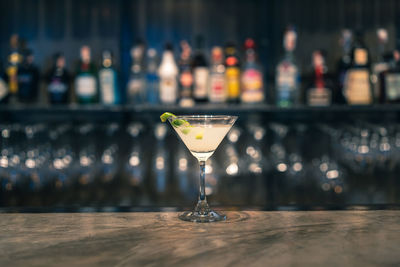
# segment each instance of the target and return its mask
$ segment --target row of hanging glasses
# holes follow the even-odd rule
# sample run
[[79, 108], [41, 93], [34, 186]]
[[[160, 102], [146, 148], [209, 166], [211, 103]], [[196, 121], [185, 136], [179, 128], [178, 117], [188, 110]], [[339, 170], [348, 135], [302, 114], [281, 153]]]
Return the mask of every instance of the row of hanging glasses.
[[[1, 137], [0, 174], [0, 206], [6, 206], [155, 206], [190, 205], [197, 188], [197, 162], [166, 124], [135, 121], [127, 125], [115, 123], [66, 123], [0, 124]], [[399, 201], [389, 188], [398, 183], [395, 176], [400, 160], [400, 125], [386, 125], [365, 123], [345, 124], [299, 124], [265, 123], [256, 119], [235, 125], [206, 166], [206, 194], [218, 205], [270, 206], [375, 203], [391, 203]]]

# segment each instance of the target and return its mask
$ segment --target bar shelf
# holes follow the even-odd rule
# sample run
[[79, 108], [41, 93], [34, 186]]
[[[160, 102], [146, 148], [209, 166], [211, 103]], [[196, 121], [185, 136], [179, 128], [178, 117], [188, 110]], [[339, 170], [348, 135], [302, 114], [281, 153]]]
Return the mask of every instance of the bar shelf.
[[0, 107], [0, 121], [9, 123], [16, 122], [53, 122], [76, 121], [121, 122], [125, 120], [140, 120], [143, 116], [147, 119], [156, 119], [162, 113], [166, 111], [172, 112], [178, 114], [229, 114], [243, 116], [244, 119], [250, 116], [258, 116], [267, 121], [298, 122], [346, 122], [358, 120], [364, 120], [373, 122], [388, 121], [399, 121], [400, 111], [400, 105], [395, 104], [391, 105], [354, 106], [338, 105], [327, 107], [319, 107], [297, 106], [289, 108], [282, 108], [266, 104], [201, 104], [191, 107], [182, 107], [175, 105], [138, 105], [132, 106], [128, 105], [114, 106], [92, 105], [88, 106], [76, 105], [55, 106], [43, 105], [24, 105], [4, 106]]

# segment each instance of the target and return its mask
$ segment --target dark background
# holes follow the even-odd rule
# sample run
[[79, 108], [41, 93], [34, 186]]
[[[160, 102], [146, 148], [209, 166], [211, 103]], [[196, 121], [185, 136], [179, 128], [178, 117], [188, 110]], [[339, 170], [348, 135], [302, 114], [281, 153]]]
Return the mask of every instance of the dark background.
[[289, 23], [295, 25], [298, 32], [298, 47], [296, 54], [298, 62], [303, 71], [307, 71], [311, 60], [311, 54], [314, 49], [324, 49], [327, 53], [327, 61], [329, 69], [334, 70], [341, 51], [339, 44], [340, 31], [344, 28], [364, 30], [365, 38], [374, 59], [376, 47], [376, 28], [385, 27], [389, 32], [389, 40], [388, 49], [393, 49], [399, 36], [397, 26], [399, 22], [400, 2], [395, 0], [274, 0], [267, 1], [257, 0], [222, 0], [218, 1], [206, 0], [111, 0], [14, 0], [0, 2], [0, 51], [3, 62], [7, 54], [10, 34], [17, 33], [28, 41], [28, 45], [35, 53], [37, 62], [42, 70], [46, 69], [53, 54], [59, 50], [65, 53], [69, 67], [74, 70], [74, 62], [79, 58], [79, 47], [85, 43], [93, 48], [93, 59], [99, 63], [101, 50], [108, 48], [112, 49], [121, 71], [123, 80], [126, 81], [130, 63], [130, 49], [137, 38], [146, 41], [149, 47], [155, 47], [160, 53], [166, 41], [174, 42], [176, 49], [180, 40], [186, 39], [192, 42], [197, 34], [204, 35], [208, 50], [215, 45], [223, 45], [228, 41], [234, 41], [240, 49], [246, 37], [253, 37], [257, 42], [261, 62], [268, 74], [272, 74], [275, 66], [282, 54], [282, 33]]
[[[21, 163], [17, 179], [9, 169], [1, 175], [0, 207], [58, 207], [62, 210], [90, 211], [89, 207], [100, 210], [118, 207], [123, 210], [170, 206], [178, 207], [191, 206], [195, 199], [198, 167], [194, 159], [169, 128], [164, 141], [157, 141], [154, 135], [159, 115], [167, 109], [175, 113], [211, 113], [240, 115], [236, 127], [242, 134], [234, 146], [240, 156], [240, 173], [233, 177], [225, 173], [228, 143], [225, 139], [213, 158], [215, 183], [209, 186], [215, 191], [209, 196], [213, 205], [230, 206], [248, 206], [269, 209], [308, 209], [357, 207], [361, 205], [376, 208], [396, 207], [400, 204], [399, 169], [400, 163], [399, 106], [349, 107], [345, 106], [322, 108], [298, 107], [286, 110], [264, 105], [206, 106], [190, 108], [129, 106], [107, 108], [99, 106], [48, 107], [0, 106], [1, 129], [11, 129], [11, 147], [19, 151], [38, 148], [46, 156], [48, 146], [52, 152], [63, 146], [71, 146], [74, 161], [70, 169], [57, 172], [51, 166], [54, 155], [48, 156], [49, 169], [45, 165], [40, 169], [28, 170]], [[181, 39], [192, 41], [199, 33], [206, 38], [207, 52], [213, 45], [223, 45], [228, 41], [235, 41], [239, 49], [247, 36], [256, 39], [261, 63], [265, 69], [269, 84], [273, 82], [274, 69], [282, 54], [282, 34], [287, 25], [294, 24], [298, 32], [297, 60], [303, 72], [307, 72], [312, 51], [323, 48], [327, 53], [328, 68], [333, 72], [341, 53], [339, 41], [342, 28], [361, 29], [374, 60], [376, 55], [376, 29], [386, 27], [390, 35], [387, 50], [397, 47], [399, 35], [400, 0], [273, 0], [269, 1], [253, 0], [214, 1], [206, 0], [98, 0], [15, 0], [0, 2], [0, 54], [4, 64], [8, 51], [10, 34], [17, 33], [28, 42], [43, 73], [49, 65], [53, 53], [60, 51], [65, 53], [69, 69], [74, 70], [80, 46], [87, 44], [92, 47], [93, 60], [99, 64], [102, 49], [108, 48], [113, 50], [124, 86], [130, 67], [130, 50], [136, 39], [142, 39], [161, 53], [165, 42], [170, 40], [176, 47]], [[141, 183], [132, 184], [133, 175], [125, 169], [135, 144], [143, 150]], [[82, 170], [78, 162], [80, 153], [94, 148], [95, 168]], [[247, 153], [250, 146], [262, 152], [261, 173], [248, 171], [253, 159]], [[160, 178], [154, 172], [155, 155], [166, 152], [166, 175]], [[119, 146], [115, 165], [109, 166], [102, 161], [102, 155], [109, 145]], [[337, 179], [327, 179], [325, 172], [319, 172], [320, 164], [326, 162], [341, 172]], [[132, 123], [141, 124], [143, 129], [139, 137], [132, 138], [128, 133]], [[177, 169], [179, 157], [188, 158], [188, 172], [179, 174]], [[69, 130], [53, 141], [49, 134], [66, 126]], [[388, 143], [392, 146], [388, 153], [372, 146], [377, 141], [379, 145]], [[264, 130], [263, 140], [258, 141], [254, 139], [254, 128]], [[26, 129], [39, 129], [33, 139], [26, 139]], [[276, 145], [283, 147], [286, 155], [280, 160], [275, 149]], [[276, 171], [282, 159], [289, 168], [286, 172]], [[107, 130], [114, 122], [119, 130], [109, 136]], [[366, 140], [371, 152], [365, 154], [359, 153]], [[303, 165], [302, 171], [294, 174], [293, 167], [298, 161]], [[87, 137], [79, 131], [88, 125], [93, 129]], [[157, 190], [157, 179], [163, 179], [166, 186]], [[4, 188], [8, 183], [13, 183], [12, 191]], [[362, 139], [364, 131], [368, 132], [367, 140]], [[56, 187], [60, 179], [64, 179], [61, 187]], [[107, 173], [112, 166], [112, 180]], [[278, 134], [283, 128], [286, 132], [283, 136]], [[82, 182], [88, 174], [91, 180]]]

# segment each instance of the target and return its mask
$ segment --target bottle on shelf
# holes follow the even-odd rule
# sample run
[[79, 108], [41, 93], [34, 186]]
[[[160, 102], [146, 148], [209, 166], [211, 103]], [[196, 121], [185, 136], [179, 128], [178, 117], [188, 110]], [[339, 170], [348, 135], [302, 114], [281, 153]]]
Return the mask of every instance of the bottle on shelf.
[[145, 81], [144, 66], [145, 46], [143, 42], [139, 41], [131, 50], [132, 66], [131, 65], [130, 76], [129, 81], [127, 87], [127, 93], [128, 103], [133, 104], [139, 104], [145, 102]]
[[96, 74], [96, 69], [94, 65], [91, 60], [91, 51], [90, 47], [85, 45], [81, 47], [80, 54], [80, 60], [78, 69], [75, 81], [75, 90], [78, 103], [82, 104], [97, 103], [98, 99], [98, 92]]
[[368, 49], [363, 41], [361, 32], [359, 30], [356, 34], [353, 44], [351, 52], [351, 64], [349, 69], [347, 70], [344, 81], [343, 95], [345, 96], [346, 100], [349, 105], [368, 105], [373, 103], [373, 98], [372, 87], [370, 81], [370, 57]]
[[392, 58], [388, 60], [390, 61], [389, 65], [389, 69], [381, 72], [379, 76], [380, 86], [379, 85], [380, 91], [380, 95], [379, 93], [381, 103], [389, 103], [400, 102], [400, 51], [396, 49], [393, 53]]
[[18, 89], [18, 82], [17, 75], [18, 67], [22, 61], [22, 55], [20, 51], [19, 37], [17, 34], [13, 34], [10, 39], [10, 50], [8, 56], [8, 60], [6, 70], [9, 92], [11, 100], [9, 101], [13, 102], [17, 101], [16, 100]]
[[377, 38], [378, 42], [377, 49], [377, 54], [375, 63], [372, 66], [372, 72], [371, 79], [373, 87], [373, 92], [375, 100], [377, 100], [381, 99], [380, 95], [381, 89], [380, 91], [380, 86], [382, 82], [380, 81], [381, 73], [388, 70], [389, 68], [389, 62], [385, 61], [386, 46], [388, 42], [388, 33], [386, 29], [382, 28], [381, 28], [377, 30]]
[[307, 91], [306, 99], [309, 106], [327, 106], [331, 105], [332, 95], [331, 88], [329, 88], [329, 82], [327, 78], [327, 68], [325, 64], [325, 60], [323, 55], [320, 50], [313, 51], [312, 60], [313, 71], [311, 77], [311, 84]]
[[300, 87], [300, 72], [298, 67], [295, 61], [294, 55], [294, 51], [296, 47], [297, 35], [296, 31], [293, 27], [289, 27], [285, 33], [284, 38], [284, 45], [285, 55], [282, 61], [278, 65], [276, 69], [276, 91], [277, 105], [281, 107], [290, 107], [299, 103]]
[[201, 36], [197, 36], [196, 41], [196, 51], [194, 56], [192, 65], [193, 71], [193, 95], [196, 102], [206, 102], [208, 94], [208, 89], [209, 69], [204, 50], [204, 38]]
[[353, 39], [353, 32], [347, 29], [343, 29], [341, 35], [340, 41], [340, 45], [342, 48], [342, 55], [338, 63], [337, 70], [337, 81], [338, 85], [337, 86], [338, 90], [334, 95], [334, 102], [339, 104], [343, 104], [347, 101], [344, 98], [343, 91], [344, 83], [347, 71], [350, 68], [351, 64], [351, 50]]
[[114, 67], [112, 54], [110, 50], [105, 50], [102, 54], [102, 65], [99, 71], [99, 84], [101, 99], [101, 103], [106, 105], [119, 104], [120, 102], [120, 97], [118, 83], [118, 79], [117, 72]]
[[3, 104], [8, 102], [9, 94], [9, 90], [8, 86], [6, 82], [7, 76], [6, 78], [6, 74], [3, 70], [3, 67], [0, 63], [0, 104]]
[[145, 83], [146, 81], [146, 99], [147, 103], [152, 104], [158, 104], [160, 100], [159, 99], [159, 78], [157, 70], [158, 66], [158, 61], [157, 52], [154, 48], [150, 48], [147, 52], [147, 61], [146, 78]]
[[180, 97], [179, 106], [194, 106], [194, 101], [192, 96], [193, 84], [193, 77], [191, 65], [191, 49], [189, 45], [186, 41], [181, 41], [181, 53], [178, 65], [179, 65], [179, 81]]
[[179, 71], [176, 63], [174, 58], [173, 49], [171, 44], [166, 44], [164, 52], [162, 58], [161, 63], [159, 67], [158, 72], [160, 79], [160, 87], [159, 85], [160, 93], [160, 97], [161, 103], [166, 104], [175, 104], [177, 100], [178, 95], [178, 91], [177, 78]]
[[18, 101], [24, 103], [34, 103], [37, 99], [38, 94], [39, 90], [39, 71], [34, 62], [34, 58], [33, 54], [31, 50], [26, 50], [24, 53], [24, 59], [22, 63], [18, 68], [17, 72], [18, 88]]
[[228, 43], [225, 48], [225, 59], [226, 73], [225, 71], [226, 77], [226, 83], [228, 95], [228, 102], [235, 103], [239, 102], [240, 92], [240, 64], [235, 45], [232, 43]]
[[249, 38], [245, 42], [245, 61], [242, 74], [241, 81], [241, 89], [242, 87], [241, 96], [241, 101], [244, 103], [253, 103], [262, 102], [264, 99], [264, 92], [263, 73], [260, 66], [257, 62], [256, 59], [255, 44], [254, 40]]
[[70, 76], [66, 68], [66, 63], [64, 55], [61, 53], [57, 53], [54, 57], [54, 64], [47, 76], [47, 89], [49, 101], [52, 104], [66, 104], [69, 102], [70, 88]]
[[227, 87], [225, 73], [226, 68], [224, 64], [224, 60], [223, 49], [217, 46], [212, 49], [210, 73], [210, 82], [208, 96], [210, 102], [215, 103], [222, 103], [227, 101], [228, 97]]

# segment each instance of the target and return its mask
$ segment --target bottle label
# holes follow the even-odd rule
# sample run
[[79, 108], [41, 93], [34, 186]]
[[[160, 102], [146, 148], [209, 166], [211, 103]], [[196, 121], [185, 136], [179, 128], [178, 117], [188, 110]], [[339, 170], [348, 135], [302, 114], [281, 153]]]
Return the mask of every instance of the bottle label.
[[128, 92], [129, 96], [134, 97], [140, 95], [144, 87], [144, 82], [142, 79], [138, 78], [133, 78], [129, 81], [128, 88]]
[[115, 102], [115, 90], [116, 92], [115, 83], [115, 73], [110, 69], [101, 69], [99, 73], [100, 85], [100, 89], [101, 93], [102, 103], [107, 104], [114, 104]]
[[191, 72], [189, 71], [183, 71], [180, 76], [180, 83], [183, 88], [190, 88], [192, 86], [193, 82], [193, 77]]
[[312, 88], [308, 90], [307, 95], [307, 99], [308, 105], [313, 106], [329, 106], [331, 103], [331, 92], [329, 89], [325, 88]]
[[78, 96], [81, 97], [94, 97], [96, 94], [96, 81], [95, 77], [89, 74], [82, 74], [76, 78], [76, 91]]
[[166, 103], [171, 104], [176, 102], [177, 96], [177, 83], [176, 76], [165, 76], [160, 78], [160, 99], [162, 103]]
[[18, 90], [17, 70], [17, 67], [15, 66], [11, 66], [7, 68], [7, 73], [9, 80], [9, 87], [10, 93], [15, 94]]
[[226, 79], [227, 84], [228, 98], [233, 99], [235, 99], [239, 97], [240, 93], [240, 69], [237, 67], [227, 67], [226, 71], [226, 75], [227, 81]]
[[278, 90], [288, 90], [292, 91], [296, 89], [297, 88], [297, 84], [298, 72], [297, 67], [292, 64], [286, 64], [288, 63], [284, 64], [280, 64], [278, 67], [277, 80], [277, 86]]
[[212, 102], [225, 102], [227, 98], [227, 94], [226, 85], [225, 75], [222, 73], [214, 73], [210, 75], [210, 85], [209, 100]]
[[366, 49], [360, 48], [356, 48], [354, 51], [354, 60], [357, 65], [366, 65], [368, 61], [368, 53]]
[[244, 72], [242, 78], [242, 93], [241, 98], [243, 102], [259, 102], [263, 101], [264, 98], [263, 85], [262, 73], [259, 71], [255, 69], [249, 69]]
[[400, 99], [400, 74], [390, 73], [389, 73], [385, 75], [385, 79], [386, 95], [387, 100], [391, 101], [398, 100]]
[[372, 104], [372, 96], [370, 82], [369, 71], [366, 69], [351, 69], [347, 71], [345, 81], [344, 94], [349, 104], [359, 105], [368, 104]]
[[29, 85], [32, 81], [32, 75], [29, 73], [22, 73], [18, 75], [18, 83], [22, 86], [26, 85], [29, 86]]
[[206, 98], [207, 97], [208, 89], [208, 85], [209, 71], [207, 67], [198, 67], [194, 69], [194, 91], [193, 93], [195, 98], [202, 99]]
[[52, 80], [48, 87], [48, 91], [53, 94], [64, 94], [67, 90], [67, 85], [60, 80], [61, 79], [56, 78]]
[[284, 107], [288, 107], [294, 104], [298, 101], [298, 85], [299, 81], [298, 68], [293, 64], [286, 61], [278, 65], [277, 69], [276, 84], [277, 102], [278, 106]]
[[380, 74], [385, 71], [389, 69], [389, 64], [385, 62], [382, 62], [374, 64], [373, 69], [373, 75], [371, 76], [371, 80], [373, 84], [374, 91], [374, 95], [378, 100], [380, 97], [381, 91], [381, 87]]
[[7, 85], [3, 80], [3, 79], [0, 78], [0, 100], [2, 100], [7, 96], [9, 91]]

